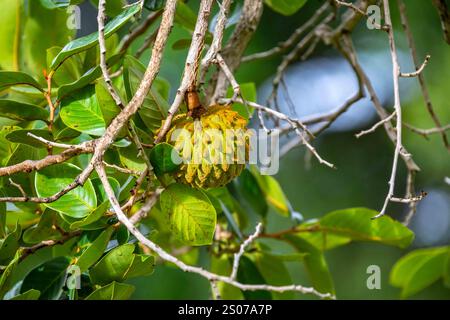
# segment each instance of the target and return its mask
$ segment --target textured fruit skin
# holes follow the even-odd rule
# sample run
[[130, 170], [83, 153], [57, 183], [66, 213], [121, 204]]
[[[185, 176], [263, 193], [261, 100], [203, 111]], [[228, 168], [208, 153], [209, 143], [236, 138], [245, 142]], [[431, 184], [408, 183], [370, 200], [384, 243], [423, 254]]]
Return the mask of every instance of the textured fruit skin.
[[[210, 107], [196, 120], [186, 114], [181, 114], [175, 117], [171, 127], [166, 136], [166, 142], [174, 146], [184, 161], [178, 170], [172, 174], [177, 182], [190, 185], [195, 188], [211, 188], [223, 186], [228, 183], [234, 178], [240, 175], [245, 167], [245, 163], [248, 159], [249, 149], [249, 139], [246, 126], [247, 121], [229, 106], [221, 106], [217, 105]], [[230, 130], [237, 134], [238, 138], [226, 143]], [[184, 129], [187, 135], [177, 134], [178, 129]], [[241, 151], [238, 156], [238, 149]]]

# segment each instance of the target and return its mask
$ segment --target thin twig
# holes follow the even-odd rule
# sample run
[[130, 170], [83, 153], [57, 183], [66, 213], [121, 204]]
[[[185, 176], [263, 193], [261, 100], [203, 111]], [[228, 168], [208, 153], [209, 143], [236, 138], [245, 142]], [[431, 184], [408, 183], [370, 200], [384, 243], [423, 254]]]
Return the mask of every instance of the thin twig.
[[392, 71], [394, 95], [394, 107], [396, 115], [396, 143], [391, 174], [388, 184], [389, 184], [389, 189], [382, 208], [379, 213], [373, 218], [375, 219], [385, 215], [389, 201], [391, 201], [394, 194], [395, 184], [399, 157], [402, 150], [402, 111], [400, 97], [399, 78], [401, 74], [397, 54], [394, 36], [394, 32], [390, 15], [389, 0], [383, 0], [384, 12], [386, 25], [389, 27], [388, 34], [392, 64]]
[[356, 138], [360, 138], [362, 136], [373, 132], [381, 126], [382, 126], [387, 122], [389, 122], [395, 117], [396, 113], [394, 110], [387, 118], [382, 119], [376, 123], [369, 129], [360, 131], [360, 132], [355, 135]]
[[234, 255], [234, 259], [233, 263], [232, 270], [230, 277], [233, 281], [236, 279], [239, 266], [240, 260], [246, 249], [250, 244], [254, 242], [255, 239], [259, 237], [259, 236], [262, 231], [262, 223], [258, 223], [255, 229], [255, 232], [246, 239], [241, 245], [239, 251]]

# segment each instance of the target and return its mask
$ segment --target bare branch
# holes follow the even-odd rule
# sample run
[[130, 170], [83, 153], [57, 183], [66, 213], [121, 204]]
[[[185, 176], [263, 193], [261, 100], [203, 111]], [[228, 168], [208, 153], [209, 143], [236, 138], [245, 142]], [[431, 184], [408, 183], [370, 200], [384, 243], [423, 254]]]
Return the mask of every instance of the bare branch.
[[28, 132], [27, 135], [50, 147], [55, 147], [65, 149], [75, 149], [80, 146], [74, 145], [66, 144], [54, 142], [47, 140], [39, 136], [37, 136], [30, 132]]
[[379, 218], [385, 214], [389, 201], [391, 201], [394, 194], [395, 183], [399, 157], [402, 150], [402, 111], [400, 97], [399, 81], [400, 73], [400, 67], [398, 61], [393, 28], [390, 15], [389, 0], [383, 0], [384, 12], [386, 25], [389, 27], [388, 34], [392, 64], [392, 72], [394, 91], [394, 107], [396, 115], [396, 143], [391, 175], [388, 183], [389, 185], [389, 190], [382, 208], [379, 213], [374, 218]]
[[157, 201], [160, 195], [164, 189], [160, 188], [157, 188], [150, 197], [148, 197], [146, 201], [142, 207], [130, 218], [130, 223], [135, 224], [139, 222], [143, 219], [147, 217], [148, 213], [150, 212], [154, 205]]
[[[263, 11], [263, 0], [244, 0], [241, 16], [228, 42], [222, 51], [222, 55], [231, 72], [234, 72], [240, 65], [242, 56], [258, 25]], [[216, 76], [216, 78], [211, 79], [211, 89], [214, 90], [209, 100], [212, 105], [214, 103], [220, 98], [225, 96], [228, 85], [228, 79], [223, 72], [219, 72]]]
[[246, 249], [251, 243], [253, 243], [256, 238], [261, 234], [262, 228], [262, 223], [258, 223], [255, 229], [255, 232], [251, 235], [242, 243], [240, 247], [239, 252], [234, 255], [234, 258], [232, 270], [230, 277], [230, 279], [234, 280], [236, 279], [239, 266], [240, 260]]
[[196, 85], [199, 66], [199, 62], [204, 45], [205, 36], [208, 29], [208, 20], [211, 10], [213, 0], [202, 0], [200, 5], [199, 14], [194, 31], [194, 35], [187, 56], [182, 80], [172, 104], [168, 111], [168, 115], [157, 136], [155, 140], [155, 144], [161, 142], [171, 125], [172, 120], [175, 114], [178, 110], [185, 96], [185, 93], [190, 89], [195, 90], [195, 85]]
[[269, 58], [282, 53], [292, 46], [297, 43], [301, 35], [307, 30], [316, 24], [319, 19], [324, 12], [329, 8], [329, 3], [325, 2], [313, 15], [310, 19], [294, 31], [288, 39], [280, 43], [275, 47], [269, 50], [249, 55], [242, 58], [242, 62], [246, 62]]
[[[403, 28], [407, 37], [408, 43], [413, 61], [417, 69], [419, 62], [416, 47], [409, 24], [406, 11], [406, 7], [403, 0], [398, 0], [397, 3], [398, 3], [401, 20]], [[441, 128], [441, 123], [434, 109], [425, 79], [423, 74], [420, 71], [417, 75], [420, 86], [427, 110], [431, 117], [437, 128]], [[442, 130], [441, 134], [443, 142], [447, 149], [450, 150], [450, 145], [447, 138], [446, 133]], [[450, 34], [447, 41], [450, 43]], [[436, 3], [440, 1], [435, 1]], [[450, 32], [450, 28], [448, 31]]]
[[382, 126], [387, 122], [389, 122], [395, 117], [396, 113], [394, 110], [388, 117], [387, 117], [379, 121], [373, 125], [370, 129], [364, 130], [356, 134], [356, 138], [360, 138], [362, 136], [373, 132], [381, 126]]
[[429, 55], [428, 54], [425, 58], [424, 62], [422, 64], [415, 72], [407, 73], [401, 73], [400, 76], [403, 77], [407, 77], [405, 78], [411, 77], [415, 77], [419, 76], [420, 72], [421, 74], [422, 72], [428, 63], [431, 56]]

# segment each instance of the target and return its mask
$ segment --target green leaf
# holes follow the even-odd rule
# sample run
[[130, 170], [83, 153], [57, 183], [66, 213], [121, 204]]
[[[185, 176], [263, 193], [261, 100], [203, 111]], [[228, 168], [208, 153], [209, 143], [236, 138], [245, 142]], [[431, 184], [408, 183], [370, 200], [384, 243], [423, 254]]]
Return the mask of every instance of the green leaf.
[[41, 5], [48, 9], [64, 8], [68, 7], [71, 3], [71, 0], [40, 0]]
[[16, 144], [12, 143], [8, 140], [6, 138], [7, 135], [12, 132], [16, 130], [20, 129], [20, 127], [14, 126], [2, 126], [4, 127], [0, 127], [0, 163], [3, 167], [4, 166], [8, 163], [17, 146]]
[[60, 257], [72, 256], [74, 247], [79, 238], [75, 237], [68, 240], [62, 244], [57, 244], [53, 246], [49, 246], [38, 250], [21, 261], [14, 270], [12, 277], [12, 283], [16, 283], [24, 279], [31, 271], [45, 263], [54, 259]]
[[[44, 204], [45, 206], [63, 214], [76, 218], [82, 218], [86, 216], [97, 207], [97, 198], [91, 181], [88, 179], [83, 186], [79, 186], [73, 190], [64, 195], [55, 202]], [[63, 189], [68, 185], [73, 182], [80, 172], [81, 174], [81, 169], [72, 164], [66, 163], [62, 163], [45, 168], [36, 173], [35, 180], [35, 184], [36, 192], [39, 197], [49, 197]]]
[[93, 211], [87, 216], [84, 218], [71, 223], [70, 225], [70, 229], [73, 230], [79, 229], [88, 230], [93, 230], [98, 229], [103, 227], [102, 223], [97, 224], [98, 220], [102, 218], [107, 210], [109, 209], [110, 205], [110, 204], [109, 200], [106, 200], [106, 201], [102, 203]]
[[6, 139], [12, 142], [16, 143], [25, 144], [35, 148], [39, 148], [46, 149], [47, 145], [43, 143], [28, 135], [30, 133], [36, 136], [41, 137], [49, 141], [53, 141], [52, 133], [47, 130], [41, 129], [19, 129], [12, 132], [6, 135]]
[[21, 235], [22, 230], [21, 229], [20, 225], [16, 225], [16, 227], [14, 231], [7, 235], [5, 239], [4, 240], [0, 240], [0, 265], [7, 265], [13, 258], [15, 254], [19, 248], [19, 242]]
[[287, 16], [292, 15], [298, 11], [307, 1], [308, 0], [265, 0], [265, 4], [271, 8], [273, 10], [283, 15]]
[[91, 281], [96, 284], [104, 285], [113, 281], [123, 281], [131, 277], [141, 276], [151, 274], [154, 268], [154, 258], [151, 256], [147, 256], [134, 254], [135, 246], [134, 244], [124, 244], [108, 252], [90, 271]]
[[[257, 252], [248, 256], [254, 263], [261, 274], [265, 280], [265, 283], [272, 285], [279, 286], [288, 285], [292, 284], [292, 280], [287, 269], [282, 260], [278, 257], [274, 255], [267, 253], [261, 252]], [[273, 297], [277, 299], [294, 299], [294, 294], [291, 290], [286, 292], [282, 293], [273, 292]]]
[[13, 277], [14, 273], [16, 270], [21, 254], [17, 252], [13, 259], [8, 265], [1, 275], [0, 278], [0, 299], [3, 299], [4, 295], [11, 289], [16, 282]]
[[0, 238], [4, 238], [6, 235], [6, 216], [7, 218], [6, 209], [6, 204], [5, 202], [1, 202], [0, 205]]
[[23, 16], [23, 6], [22, 1], [0, 0], [0, 6], [3, 10], [0, 10], [0, 21], [2, 21], [2, 30], [0, 33], [0, 42], [2, 49], [0, 52], [0, 68], [4, 70], [11, 70], [18, 71], [20, 67], [20, 51], [17, 46], [17, 39], [20, 35]]
[[44, 300], [53, 300], [58, 299], [62, 292], [62, 288], [64, 285], [67, 268], [70, 264], [70, 260], [65, 257], [58, 257], [43, 264], [30, 272], [23, 281], [21, 288], [21, 294], [31, 289], [37, 290], [41, 292], [39, 299]]
[[[162, 94], [164, 92], [158, 92], [157, 87], [162, 88], [165, 92], [165, 84], [160, 84], [152, 87], [145, 98], [143, 103], [138, 112], [139, 115], [145, 125], [149, 129], [154, 133], [160, 128], [163, 119], [167, 118], [167, 112], [169, 107], [168, 103], [164, 98]], [[126, 56], [124, 60], [124, 81], [128, 99], [129, 101], [137, 90], [145, 72], [145, 68], [140, 61], [131, 56]], [[157, 80], [155, 83], [161, 82]]]
[[109, 284], [96, 290], [87, 297], [86, 300], [128, 300], [134, 291], [134, 286], [127, 284], [113, 282]]
[[109, 241], [114, 230], [113, 226], [103, 231], [87, 248], [81, 255], [78, 259], [76, 264], [78, 265], [82, 273], [86, 271], [96, 262], [100, 259], [107, 247]]
[[372, 219], [378, 212], [364, 208], [351, 208], [335, 211], [330, 213], [321, 218], [319, 224], [322, 229], [326, 232], [344, 236], [357, 241], [366, 241], [377, 242], [402, 248], [408, 247], [414, 238], [413, 232], [399, 222], [395, 221], [390, 217], [386, 216], [373, 220]]
[[96, 284], [104, 285], [109, 283], [112, 281], [119, 281], [119, 282], [124, 280], [124, 276], [131, 265], [133, 261], [135, 248], [134, 244], [126, 244], [113, 249], [104, 256], [90, 271], [90, 277], [92, 282]]
[[104, 81], [98, 81], [95, 86], [95, 91], [96, 95], [103, 117], [105, 124], [108, 126], [111, 122], [120, 112], [120, 108], [116, 104], [109, 92]]
[[153, 273], [155, 264], [155, 260], [153, 256], [140, 254], [135, 254], [133, 260], [133, 261], [130, 267], [125, 275], [125, 278], [129, 279], [128, 278], [144, 276], [149, 275]]
[[2, 90], [9, 87], [19, 85], [28, 85], [34, 87], [42, 92], [43, 92], [43, 90], [37, 81], [31, 76], [27, 74], [22, 72], [4, 71], [0, 71], [0, 89]]
[[263, 193], [264, 193], [264, 197], [269, 205], [278, 213], [284, 216], [289, 216], [290, 212], [290, 206], [289, 202], [277, 180], [273, 177], [268, 175], [261, 175], [258, 170], [256, 166], [252, 166], [251, 171]]
[[[82, 59], [79, 55], [74, 55], [69, 58], [65, 60], [64, 64], [54, 72], [52, 79], [57, 86], [62, 86], [60, 85], [72, 83], [78, 80], [82, 75], [83, 64]], [[55, 46], [47, 49], [47, 55], [46, 59], [49, 69], [53, 60], [63, 48]]]
[[394, 266], [390, 275], [390, 283], [394, 286], [402, 288], [401, 297], [406, 298], [413, 295], [434, 283], [445, 275], [445, 267], [450, 255], [450, 247], [442, 247], [422, 249], [416, 250], [409, 253], [398, 261]]
[[183, 243], [194, 246], [211, 244], [212, 242], [216, 224], [216, 211], [206, 195], [202, 191], [180, 184], [172, 184], [163, 191], [160, 197], [160, 202], [163, 213], [167, 215], [172, 230], [175, 237]]
[[38, 224], [29, 228], [24, 232], [23, 237], [23, 242], [30, 244], [35, 244], [45, 240], [55, 240], [60, 239], [62, 235], [58, 230], [54, 228], [54, 224], [59, 220], [61, 220], [58, 215], [58, 214], [51, 210], [47, 209], [41, 216]]
[[301, 253], [307, 253], [303, 260], [307, 271], [313, 285], [316, 290], [322, 293], [330, 293], [335, 294], [334, 284], [326, 261], [324, 255], [321, 251], [311, 244], [305, 240], [299, 237], [292, 235], [287, 235], [283, 237]]
[[92, 135], [99, 136], [103, 135], [105, 128], [105, 121], [95, 93], [94, 86], [89, 86], [80, 91], [76, 92], [76, 94], [71, 95], [61, 101], [61, 108], [60, 117], [65, 124], [72, 129], [78, 131]]
[[[242, 97], [247, 101], [257, 101], [257, 92], [256, 88], [255, 83], [244, 83], [240, 84], [240, 88]], [[252, 115], [255, 109], [247, 105], [239, 103], [235, 103], [232, 105], [232, 109], [237, 112], [243, 117], [248, 120]], [[227, 93], [227, 97], [230, 98], [234, 95], [233, 88], [229, 87]]]
[[190, 47], [190, 46], [192, 39], [188, 38], [186, 39], [180, 39], [176, 41], [172, 44], [172, 49], [175, 50], [183, 50]]
[[[109, 17], [113, 17], [121, 13], [123, 9], [124, 6], [128, 4], [129, 3], [125, 0], [109, 0], [104, 2], [106, 6], [105, 8], [106, 13]], [[98, 0], [91, 0], [91, 3], [98, 7]]]
[[165, 4], [165, 0], [145, 0], [144, 3], [144, 7], [149, 10], [152, 11], [157, 11], [161, 9], [164, 5]]
[[67, 25], [69, 14], [66, 10], [49, 10], [44, 7], [37, 1], [28, 1], [27, 11], [27, 15], [23, 29], [21, 48], [22, 57], [22, 70], [28, 70], [30, 74], [34, 74], [42, 80], [42, 70], [47, 69], [47, 49], [56, 46], [62, 46], [75, 36], [76, 29], [69, 29]]
[[193, 31], [195, 27], [197, 16], [195, 12], [186, 4], [183, 2], [178, 2], [177, 5], [174, 21], [189, 31]]
[[30, 289], [30, 290], [15, 296], [9, 300], [38, 300], [40, 296], [40, 291], [34, 289]]
[[[232, 267], [229, 257], [226, 255], [222, 255], [218, 257], [214, 255], [211, 255], [211, 272], [220, 275], [227, 276], [231, 275]], [[243, 296], [242, 291], [235, 287], [228, 284], [222, 282], [218, 282], [217, 284], [220, 294], [221, 298], [225, 300], [242, 300]]]
[[150, 157], [150, 161], [154, 169], [156, 174], [159, 175], [172, 172], [178, 169], [182, 161], [178, 153], [174, 147], [169, 144], [165, 143], [159, 143], [151, 150]]
[[239, 177], [233, 181], [233, 183], [229, 186], [232, 193], [246, 209], [252, 211], [261, 216], [264, 217], [267, 215], [268, 209], [267, 201], [265, 201], [265, 195], [263, 189], [259, 185], [255, 177], [249, 170], [245, 169]]
[[47, 120], [49, 116], [49, 112], [46, 110], [38, 106], [26, 103], [18, 102], [18, 101], [2, 99], [0, 102], [0, 117], [3, 117], [11, 119], [20, 121]]
[[[75, 81], [74, 82], [62, 85], [58, 89], [57, 96], [59, 100], [71, 93], [84, 87], [93, 82], [98, 78], [101, 77], [102, 73], [100, 66], [96, 66], [91, 68]], [[107, 64], [111, 67], [115, 65], [116, 63], [120, 61], [121, 55], [119, 54], [113, 56], [107, 60]]]
[[[240, 258], [240, 263], [237, 275], [237, 279], [240, 283], [251, 284], [266, 284], [265, 280], [254, 263], [245, 255]], [[267, 291], [243, 291], [244, 298], [247, 300], [272, 300], [272, 294]]]
[[[54, 59], [51, 65], [51, 69], [54, 70], [58, 68], [67, 58], [75, 54], [86, 50], [93, 47], [97, 44], [98, 40], [98, 32], [76, 39], [68, 43]], [[105, 38], [107, 38], [114, 33], [129, 20], [140, 11], [140, 6], [137, 2], [136, 4], [130, 6], [126, 9], [120, 14], [110, 21], [105, 27]]]

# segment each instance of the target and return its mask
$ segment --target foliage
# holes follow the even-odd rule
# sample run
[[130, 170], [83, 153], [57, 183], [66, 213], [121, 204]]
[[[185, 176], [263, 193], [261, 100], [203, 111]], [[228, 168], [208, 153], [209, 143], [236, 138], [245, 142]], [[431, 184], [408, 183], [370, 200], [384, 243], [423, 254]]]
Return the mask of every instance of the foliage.
[[[231, 272], [233, 257], [243, 239], [242, 230], [249, 230], [249, 220], [269, 221], [269, 225], [259, 237], [279, 240], [290, 245], [290, 253], [280, 253], [258, 240], [242, 258], [237, 277], [240, 282], [250, 284], [288, 285], [292, 283], [288, 268], [291, 262], [304, 266], [313, 287], [319, 292], [337, 294], [325, 254], [329, 250], [355, 242], [371, 242], [405, 249], [412, 243], [414, 235], [407, 227], [387, 216], [371, 220], [378, 212], [364, 208], [351, 208], [326, 213], [319, 220], [300, 221], [282, 187], [274, 177], [261, 175], [254, 166], [250, 166], [237, 178], [225, 187], [203, 190], [176, 183], [167, 175], [179, 167], [173, 159], [174, 148], [164, 142], [153, 146], [154, 137], [168, 113], [171, 84], [162, 77], [158, 77], [141, 107], [104, 156], [104, 161], [115, 166], [108, 167], [109, 181], [122, 205], [130, 196], [138, 198], [125, 210], [131, 216], [143, 206], [142, 201], [159, 187], [164, 188], [158, 201], [140, 225], [143, 232], [161, 247], [178, 251], [188, 248], [188, 253], [197, 252], [197, 245], [207, 249], [210, 270], [218, 274], [227, 275]], [[48, 146], [32, 137], [37, 136], [56, 143], [75, 144], [90, 141], [104, 134], [108, 126], [121, 110], [111, 98], [102, 77], [99, 65], [97, 32], [77, 39], [65, 25], [67, 6], [83, 1], [58, 1], [52, 0], [30, 1], [31, 6], [27, 12], [22, 1], [1, 1], [3, 22], [8, 29], [1, 32], [0, 75], [0, 163], [3, 168], [25, 161], [41, 159], [49, 153], [60, 154], [64, 149]], [[31, 201], [0, 203], [0, 297], [6, 299], [100, 299], [104, 300], [129, 299], [135, 288], [127, 281], [132, 278], [150, 276], [156, 266], [154, 253], [137, 244], [135, 238], [117, 221], [100, 179], [94, 173], [81, 185], [54, 201], [38, 203]], [[119, 73], [112, 81], [126, 103], [132, 99], [145, 73], [145, 66], [133, 55], [133, 50], [121, 51], [119, 40], [136, 20], [135, 15], [141, 14], [139, 4], [122, 9], [122, 1], [112, 1], [106, 12], [110, 18], [104, 32], [110, 47], [108, 66]], [[90, 159], [90, 155], [80, 155], [67, 161], [49, 166], [34, 172], [22, 172], [0, 177], [0, 196], [29, 197], [51, 197], [75, 181]], [[444, 247], [413, 251], [399, 261], [391, 272], [391, 284], [402, 288], [402, 297], [409, 297], [439, 279], [450, 285], [450, 248]], [[268, 299], [283, 299], [296, 297], [292, 292], [243, 291], [220, 282], [219, 289], [223, 298]], [[307, 0], [266, 1], [267, 6], [284, 15], [291, 15], [301, 9]], [[188, 6], [180, 3], [175, 20], [179, 27], [192, 31], [196, 15]], [[81, 288], [69, 288], [67, 281], [72, 266], [77, 266], [81, 276]], [[286, 231], [271, 233], [270, 217], [277, 216], [291, 226]], [[241, 84], [242, 95], [246, 100], [256, 101], [255, 83]], [[15, 34], [35, 41], [24, 41], [20, 52], [3, 50], [11, 45]], [[151, 12], [160, 10], [165, 1], [145, 1], [144, 7]], [[248, 120], [253, 112], [243, 104], [234, 104], [233, 108]], [[147, 168], [146, 156], [154, 171], [149, 179], [139, 179], [139, 175]], [[56, 103], [57, 109], [53, 120], [46, 94]], [[132, 132], [136, 133], [146, 147], [143, 152], [135, 143]], [[200, 265], [196, 255], [179, 257]], [[48, 77], [54, 77], [49, 92], [47, 84]], [[219, 231], [227, 234], [222, 239]]]

